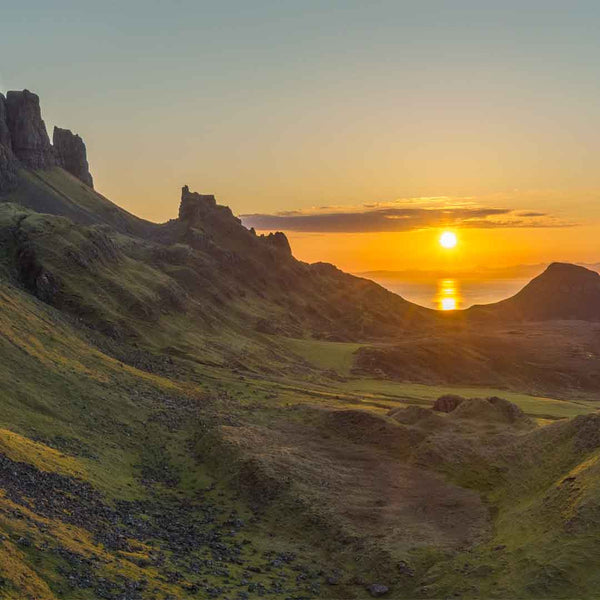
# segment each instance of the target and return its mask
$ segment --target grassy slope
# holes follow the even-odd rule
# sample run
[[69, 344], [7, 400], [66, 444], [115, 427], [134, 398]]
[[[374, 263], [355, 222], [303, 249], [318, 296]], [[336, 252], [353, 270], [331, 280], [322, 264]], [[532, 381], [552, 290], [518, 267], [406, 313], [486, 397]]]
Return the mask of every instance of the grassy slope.
[[512, 452], [492, 458], [488, 467], [500, 468], [505, 474], [497, 484], [490, 488], [481, 480], [472, 484], [485, 491], [488, 500], [497, 510], [492, 538], [467, 553], [450, 557], [448, 562], [440, 562], [430, 571], [426, 584], [426, 594], [435, 597], [454, 593], [466, 598], [490, 597], [549, 598], [596, 598], [600, 578], [594, 566], [600, 557], [600, 545], [598, 541], [600, 506], [598, 502], [599, 481], [597, 442], [587, 447], [582, 441], [591, 433], [588, 427], [580, 427], [574, 440], [572, 427], [563, 421], [533, 433], [518, 442]]
[[[13, 598], [98, 597], [98, 581], [86, 589], [66, 583], [75, 568], [114, 582], [149, 580], [139, 597], [184, 597], [215, 593], [260, 595], [259, 583], [276, 596], [363, 597], [365, 584], [378, 579], [394, 584], [394, 596], [537, 597], [594, 596], [596, 576], [581, 566], [596, 560], [598, 532], [595, 448], [574, 448], [574, 434], [564, 433], [564, 422], [506, 439], [486, 425], [462, 436], [435, 436], [421, 448], [422, 433], [386, 417], [387, 410], [408, 405], [425, 406], [450, 388], [353, 377], [353, 357], [361, 345], [285, 338], [259, 333], [248, 327], [247, 316], [262, 314], [257, 297], [235, 297], [235, 290], [216, 287], [201, 290], [191, 302], [167, 269], [148, 260], [146, 243], [96, 227], [81, 230], [64, 219], [24, 213], [20, 208], [3, 204], [1, 217], [6, 233], [17, 224], [41, 253], [44, 267], [62, 277], [63, 293], [55, 303], [99, 324], [101, 332], [126, 331], [128, 339], [111, 339], [74, 327], [74, 321], [2, 280], [0, 307], [0, 456], [32, 467], [31, 478], [47, 472], [91, 485], [109, 507], [118, 500], [141, 503], [120, 518], [162, 523], [165, 515], [178, 515], [181, 503], [193, 508], [182, 523], [188, 531], [196, 515], [211, 515], [210, 528], [225, 546], [221, 558], [208, 543], [180, 557], [169, 544], [168, 531], [161, 529], [123, 550], [102, 541], [92, 522], [74, 523], [69, 514], [48, 514], [41, 497], [28, 504], [11, 491], [9, 475], [0, 504], [2, 595]], [[468, 396], [501, 395], [520, 405], [529, 415], [554, 420], [594, 411], [591, 400], [568, 401], [485, 388], [457, 386], [451, 390]], [[104, 210], [101, 200], [59, 172], [49, 172], [34, 181], [93, 213]], [[494, 526], [490, 535], [479, 518], [489, 506]], [[246, 523], [239, 533], [229, 537], [233, 513]], [[295, 561], [279, 560], [274, 567], [272, 551], [297, 554]], [[215, 561], [196, 572], [188, 558]], [[476, 446], [488, 437], [498, 441], [498, 449]], [[456, 514], [461, 514], [465, 527], [451, 527]], [[5, 255], [6, 278], [15, 276]], [[326, 578], [340, 579], [340, 585], [327, 586]], [[115, 252], [101, 251], [112, 240]], [[561, 484], [575, 473], [576, 483]], [[165, 563], [155, 560], [162, 549]], [[228, 552], [242, 558], [239, 565]]]
[[[224, 489], [189, 449], [189, 442], [197, 433], [199, 411], [205, 419], [226, 396], [211, 384], [177, 382], [127, 366], [93, 348], [56, 312], [4, 282], [0, 297], [0, 451], [14, 461], [90, 483], [110, 503], [117, 499], [144, 501], [162, 489], [164, 497], [186, 498], [193, 505], [201, 491], [216, 485], [197, 506], [200, 512], [208, 506], [218, 506], [216, 522], [221, 524], [233, 512], [248, 523], [253, 515], [234, 491]], [[30, 508], [0, 494], [0, 524], [5, 536], [2, 546], [0, 597], [14, 598], [95, 597], [93, 592], [70, 587], [58, 573], [70, 564], [63, 557], [67, 551], [81, 558], [92, 557], [101, 564], [94, 573], [113, 581], [146, 579], [160, 591], [147, 597], [187, 597], [195, 594], [178, 585], [165, 583], [164, 572], [169, 569], [184, 572], [188, 583], [198, 582], [201, 588], [232, 585], [235, 578], [242, 580], [247, 566], [264, 567], [266, 553], [276, 549], [297, 553], [299, 559], [278, 569], [287, 589], [310, 595], [311, 586], [319, 586], [323, 579], [314, 575], [319, 554], [301, 549], [302, 535], [294, 536], [289, 529], [275, 528], [266, 520], [247, 525], [241, 534], [253, 540], [243, 551], [244, 566], [217, 560], [230, 572], [230, 578], [209, 573], [186, 572], [184, 566], [174, 559], [163, 568], [140, 568], [138, 563], [161, 547], [161, 539], [155, 540], [153, 548], [137, 543], [134, 555], [111, 550], [97, 541], [85, 525], [75, 526], [59, 518], [46, 518], [33, 501]], [[174, 490], [158, 483], [151, 486], [141, 483], [145, 471], [164, 467], [163, 463], [180, 478]], [[301, 557], [306, 560], [306, 585], [294, 584], [298, 571], [292, 570]], [[254, 575], [252, 581], [270, 587], [273, 574]], [[198, 548], [199, 557], [207, 550]]]
[[520, 393], [492, 387], [456, 385], [430, 385], [351, 376], [353, 361], [356, 351], [364, 345], [349, 343], [333, 343], [316, 340], [303, 340], [289, 339], [284, 341], [292, 351], [301, 356], [315, 367], [326, 370], [332, 369], [346, 378], [345, 382], [328, 381], [327, 386], [331, 390], [335, 389], [343, 402], [377, 402], [383, 407], [391, 409], [396, 406], [413, 404], [429, 406], [440, 396], [449, 392], [467, 397], [478, 397], [501, 396], [516, 404], [527, 414], [533, 417], [553, 419], [569, 417], [594, 412], [597, 408], [594, 396], [590, 395], [589, 400], [583, 399], [578, 400], [562, 399]]
[[[209, 380], [203, 387], [197, 380], [192, 383], [180, 383], [135, 369], [105, 355], [87, 344], [58, 313], [5, 283], [0, 298], [2, 343], [0, 347], [1, 364], [2, 432], [0, 439], [4, 453], [13, 460], [29, 463], [39, 468], [77, 477], [91, 483], [108, 498], [143, 499], [149, 492], [140, 482], [140, 465], [158, 460], [154, 455], [146, 456], [145, 442], [147, 425], [170, 405], [176, 422], [177, 402], [186, 407], [186, 399], [191, 396], [206, 404], [203, 414], [211, 412], [209, 398], [218, 398], [231, 415], [239, 404], [246, 406], [259, 400], [264, 406], [251, 419], [260, 421], [281, 412], [282, 398], [272, 398], [273, 386], [254, 384], [224, 375], [217, 385]], [[28, 578], [14, 579], [15, 569], [6, 574], [10, 582], [7, 593], [16, 586], [20, 594], [29, 592], [54, 580], [55, 562], [38, 562], [36, 551], [27, 545], [25, 553], [14, 542], [22, 538], [31, 539], [36, 550], [50, 540], [62, 540], [61, 545], [80, 555], [102, 555], [102, 549], [83, 528], [71, 529], [58, 520], [46, 520], [50, 532], [44, 536], [7, 516], [11, 510], [23, 515], [23, 510], [6, 499], [3, 526], [11, 540], [5, 549], [19, 565], [19, 569], [33, 574]], [[195, 432], [178, 427], [170, 435], [162, 428], [153, 429], [152, 445], [161, 444], [174, 450], [170, 453], [173, 468], [183, 473], [180, 486], [182, 493], [192, 493], [212, 480], [203, 466], [194, 463], [193, 457], [183, 452], [185, 438]], [[121, 555], [114, 569], [134, 579], [147, 576]], [[292, 394], [296, 401], [314, 401], [308, 386]], [[261, 547], [261, 530], [254, 532], [256, 546]], [[281, 527], [286, 538], [291, 534], [286, 522]], [[229, 500], [232, 506], [241, 509], [239, 501]], [[274, 545], [291, 544], [281, 541]]]
[[107, 224], [121, 232], [141, 235], [152, 231], [157, 227], [151, 223], [138, 218], [117, 206], [64, 170], [57, 168], [41, 171], [20, 170], [19, 175], [20, 183], [17, 189], [2, 198], [3, 201], [16, 203], [37, 212], [65, 216], [77, 223], [87, 225], [101, 223]]
[[[355, 379], [340, 382], [316, 373], [301, 380], [279, 375], [270, 381], [254, 376], [242, 376], [216, 367], [195, 365], [186, 384], [132, 368], [92, 348], [59, 313], [6, 284], [1, 295], [2, 344], [0, 348], [2, 414], [0, 445], [9, 458], [89, 481], [108, 498], [145, 499], [150, 490], [140, 483], [141, 465], [160, 463], [162, 458], [146, 452], [148, 422], [163, 414], [166, 403], [176, 421], [178, 404], [188, 420], [187, 399], [194, 397], [200, 402], [200, 418], [170, 432], [163, 427], [152, 429], [151, 444], [166, 447], [171, 468], [182, 474], [177, 493], [192, 496], [212, 482], [221, 482], [215, 492], [221, 505], [247, 515], [252, 514], [236, 494], [252, 499], [253, 487], [279, 477], [277, 469], [269, 470], [268, 460], [256, 479], [241, 477], [245, 457], [255, 458], [256, 446], [247, 447], [239, 435], [264, 430], [286, 434], [288, 449], [296, 443], [316, 445], [307, 457], [298, 456], [302, 465], [330, 450], [319, 441], [332, 435], [328, 421], [324, 431], [321, 413], [312, 407], [344, 408], [351, 405], [381, 413], [378, 401], [387, 407], [409, 404], [425, 405], [440, 389]], [[557, 597], [557, 587], [542, 569], [542, 561], [562, 539], [540, 535], [545, 523], [536, 518], [536, 505], [543, 501], [543, 495], [580, 463], [572, 455], [558, 465], [548, 465], [548, 473], [536, 481], [537, 470], [524, 471], [510, 486], [485, 491], [499, 508], [494, 538], [468, 555], [460, 554], [447, 563], [435, 544], [403, 556], [429, 585], [422, 589], [397, 579], [396, 592], [436, 595], [459, 589], [466, 595], [507, 593], [535, 597], [542, 585], [549, 596]], [[150, 578], [163, 593], [186, 598], [185, 588], [166, 584], [158, 571], [138, 568], [135, 561], [145, 552], [141, 546], [134, 554], [107, 552], [84, 527], [73, 528], [57, 519], [46, 519], [4, 499], [2, 526], [9, 538], [2, 547], [6, 597], [54, 597], [63, 588], [63, 597], [83, 597], [80, 590], [65, 588], [56, 574], [64, 559], [39, 559], [44, 544], [59, 545], [80, 556], [106, 556], [112, 566], [98, 570], [103, 576], [113, 580]], [[350, 583], [355, 572], [359, 581], [369, 581], [354, 561], [376, 551], [342, 541], [360, 531], [334, 535], [320, 560], [313, 548], [324, 545], [317, 531], [331, 514], [318, 511], [305, 523], [306, 502], [315, 504], [321, 496], [298, 489], [272, 504], [260, 522], [245, 531], [258, 555], [249, 554], [249, 564], [263, 565], [263, 553], [271, 547], [296, 551], [307, 562], [316, 561], [326, 565], [329, 572], [342, 572], [344, 585], [329, 587], [318, 577], [310, 584], [321, 587], [321, 597], [361, 597], [363, 586]], [[350, 347], [318, 342], [318, 353], [313, 347], [308, 353], [325, 368], [347, 364]], [[532, 402], [532, 414], [539, 410], [554, 417], [564, 417], [564, 404], [578, 412], [578, 405], [522, 396], [521, 403]], [[224, 415], [238, 427], [218, 426], [210, 436], [194, 442], [192, 454], [185, 451], [186, 439], [195, 440], [212, 415], [220, 422]], [[593, 532], [572, 540], [570, 548], [589, 560], [594, 549]], [[509, 576], [489, 567], [501, 544]], [[588, 595], [594, 580], [582, 572], [576, 588], [581, 597]], [[16, 514], [47, 524], [43, 535]], [[529, 591], [527, 579], [534, 570], [540, 584]], [[361, 453], [372, 452], [369, 439], [360, 442]], [[575, 582], [558, 578], [565, 589], [573, 591]], [[527, 536], [514, 524], [528, 522]], [[210, 585], [222, 584], [222, 578], [210, 576]], [[198, 449], [205, 455], [204, 465], [196, 460]], [[464, 477], [464, 472], [449, 471], [449, 477]], [[33, 546], [19, 546], [22, 538], [32, 541]], [[531, 563], [521, 558], [523, 551], [532, 555]], [[306, 341], [290, 343], [303, 348], [306, 357]], [[300, 505], [288, 504], [293, 497], [302, 499]], [[592, 475], [590, 482], [592, 497], [596, 482]], [[331, 440], [339, 447], [339, 432]], [[279, 462], [279, 449], [270, 457]], [[334, 477], [320, 464], [324, 476]], [[298, 411], [297, 406], [307, 406], [308, 412]], [[267, 490], [279, 488], [272, 481]], [[356, 446], [347, 446], [349, 456]], [[310, 519], [319, 526], [312, 530]], [[394, 545], [386, 549], [394, 555]]]

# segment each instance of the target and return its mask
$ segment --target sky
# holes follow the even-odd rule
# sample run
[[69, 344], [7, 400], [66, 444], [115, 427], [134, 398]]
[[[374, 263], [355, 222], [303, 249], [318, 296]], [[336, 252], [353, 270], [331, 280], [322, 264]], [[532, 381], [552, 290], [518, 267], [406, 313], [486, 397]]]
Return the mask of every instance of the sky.
[[[199, 0], [152, 1], [24, 0], [18, 3], [0, 0], [0, 90], [28, 88], [41, 96], [45, 123], [70, 128], [84, 137], [97, 190], [128, 210], [154, 222], [176, 217], [182, 184], [202, 193], [211, 193], [258, 230], [284, 229], [298, 258], [309, 261], [326, 260], [350, 271], [424, 269], [466, 270], [489, 265], [535, 264], [559, 260], [594, 263], [599, 261], [600, 189], [600, 2], [513, 1], [257, 0], [206, 2]], [[436, 241], [444, 228], [456, 230], [460, 242], [453, 251], [443, 251]]]

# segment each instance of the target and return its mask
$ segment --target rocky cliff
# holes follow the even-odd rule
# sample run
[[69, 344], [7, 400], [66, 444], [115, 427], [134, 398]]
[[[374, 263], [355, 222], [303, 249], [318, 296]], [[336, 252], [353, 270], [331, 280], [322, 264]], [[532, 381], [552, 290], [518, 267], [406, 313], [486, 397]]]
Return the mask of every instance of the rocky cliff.
[[53, 134], [53, 143], [58, 164], [67, 171], [88, 185], [93, 188], [93, 179], [89, 171], [86, 148], [82, 138], [78, 135], [74, 134], [69, 130], [55, 127]]
[[89, 186], [94, 187], [87, 160], [85, 145], [79, 136], [73, 134], [68, 130], [56, 128], [54, 134], [54, 147], [51, 143], [41, 113], [39, 97], [28, 90], [21, 91], [9, 91], [5, 97], [0, 94], [0, 194], [10, 191], [18, 185], [18, 168], [25, 168], [37, 170], [60, 166]]
[[4, 95], [0, 94], [0, 194], [10, 191], [17, 185], [17, 161], [12, 151], [11, 135], [8, 126], [6, 100]]
[[190, 192], [189, 188], [186, 184], [182, 189], [181, 201], [179, 211], [179, 220], [193, 222], [217, 208], [216, 200], [214, 195], [205, 195], [194, 192]]
[[9, 128], [8, 129], [7, 114], [6, 99], [4, 95], [0, 93], [0, 146], [3, 146], [12, 149], [11, 136]]
[[181, 202], [179, 210], [179, 223], [184, 227], [186, 242], [205, 247], [208, 239], [216, 240], [219, 245], [223, 245], [229, 250], [234, 250], [246, 255], [251, 255], [257, 252], [264, 259], [261, 251], [267, 251], [271, 254], [274, 249], [277, 255], [284, 255], [291, 258], [292, 254], [289, 242], [284, 233], [278, 232], [259, 236], [252, 230], [248, 230], [234, 214], [229, 207], [218, 204], [214, 195], [201, 194], [190, 191], [187, 185], [182, 188]]
[[0, 145], [0, 194], [3, 194], [12, 190], [17, 186], [18, 179], [17, 178], [17, 172], [18, 164], [11, 150], [7, 147]]
[[275, 232], [261, 237], [266, 243], [275, 248], [276, 248], [291, 257], [292, 253], [290, 245], [286, 235], [282, 232]]
[[52, 167], [56, 164], [54, 153], [46, 129], [45, 124], [41, 117], [39, 97], [27, 90], [21, 91], [8, 91], [6, 98], [7, 125], [11, 135], [12, 149], [15, 155], [24, 166], [33, 169], [40, 169]]

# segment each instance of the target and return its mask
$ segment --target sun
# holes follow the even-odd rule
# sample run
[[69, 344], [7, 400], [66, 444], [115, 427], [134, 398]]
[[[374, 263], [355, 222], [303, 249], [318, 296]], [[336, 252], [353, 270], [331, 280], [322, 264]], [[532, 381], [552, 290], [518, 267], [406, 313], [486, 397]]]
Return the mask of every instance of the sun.
[[444, 231], [439, 238], [439, 242], [442, 247], [448, 249], [454, 248], [457, 244], [457, 238], [456, 234], [450, 231]]

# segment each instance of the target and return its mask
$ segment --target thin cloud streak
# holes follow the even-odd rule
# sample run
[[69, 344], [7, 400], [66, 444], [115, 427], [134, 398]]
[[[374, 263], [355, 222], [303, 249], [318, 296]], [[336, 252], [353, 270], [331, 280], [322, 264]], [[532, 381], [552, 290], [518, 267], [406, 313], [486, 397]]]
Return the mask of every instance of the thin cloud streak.
[[435, 228], [518, 228], [569, 227], [575, 225], [544, 213], [529, 211], [516, 211], [512, 209], [479, 207], [426, 208], [409, 207], [386, 207], [337, 212], [304, 213], [293, 211], [274, 214], [251, 214], [241, 215], [242, 222], [248, 227], [253, 227], [258, 230], [276, 230], [311, 233], [355, 233], [404, 232], [418, 229]]

